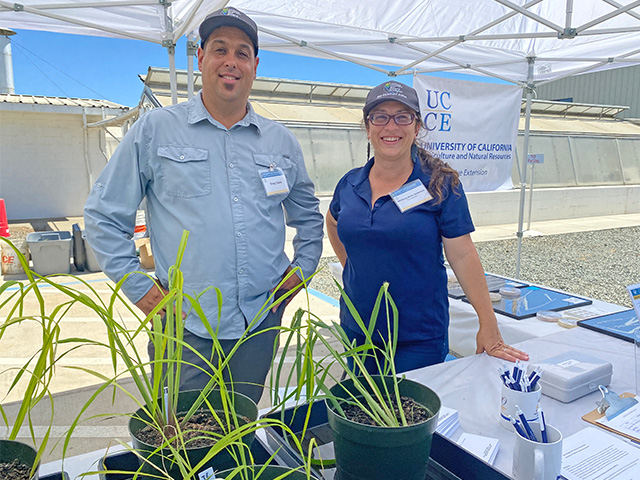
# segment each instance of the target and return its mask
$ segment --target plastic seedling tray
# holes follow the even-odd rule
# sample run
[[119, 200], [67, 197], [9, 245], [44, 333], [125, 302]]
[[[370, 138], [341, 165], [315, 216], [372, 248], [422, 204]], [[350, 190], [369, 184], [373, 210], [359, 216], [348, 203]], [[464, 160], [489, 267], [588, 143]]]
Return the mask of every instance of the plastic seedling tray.
[[[435, 432], [432, 445], [426, 480], [505, 480], [509, 478], [489, 464], [461, 448], [455, 443]], [[315, 478], [321, 480], [339, 480], [331, 458], [325, 458], [331, 454], [332, 433], [328, 424], [326, 408], [324, 401], [318, 401], [311, 404], [310, 412], [308, 403], [297, 408], [293, 407], [266, 415], [267, 418], [279, 419], [289, 426], [294, 433], [299, 435], [302, 431], [308, 413], [309, 416], [307, 431], [302, 443], [306, 449], [313, 437], [317, 441], [324, 466], [315, 466], [313, 472]], [[276, 452], [281, 462], [292, 468], [302, 465], [302, 459], [296, 449], [289, 442], [281, 429], [273, 427], [266, 427], [267, 445]]]

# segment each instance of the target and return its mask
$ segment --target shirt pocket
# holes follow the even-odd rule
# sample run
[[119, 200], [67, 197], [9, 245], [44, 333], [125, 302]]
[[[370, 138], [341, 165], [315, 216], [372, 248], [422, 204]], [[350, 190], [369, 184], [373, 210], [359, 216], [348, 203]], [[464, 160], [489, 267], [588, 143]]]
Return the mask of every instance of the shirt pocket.
[[253, 157], [256, 169], [255, 175], [258, 185], [258, 191], [261, 198], [267, 198], [279, 202], [288, 196], [289, 192], [267, 196], [260, 173], [271, 168], [278, 168], [282, 170], [285, 176], [289, 190], [291, 189], [295, 182], [295, 165], [291, 159], [283, 155], [255, 153], [254, 152]]
[[168, 195], [185, 198], [191, 198], [206, 195], [211, 192], [210, 167], [208, 159], [208, 150], [194, 147], [175, 145], [158, 146], [157, 153], [160, 160], [160, 168], [163, 186], [165, 191]]

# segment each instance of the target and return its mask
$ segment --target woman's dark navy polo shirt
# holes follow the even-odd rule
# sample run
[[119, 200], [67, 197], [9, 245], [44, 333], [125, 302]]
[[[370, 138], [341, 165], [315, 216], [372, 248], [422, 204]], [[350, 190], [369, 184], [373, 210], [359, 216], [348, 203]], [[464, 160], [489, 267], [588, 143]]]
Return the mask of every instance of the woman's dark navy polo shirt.
[[[402, 213], [388, 194], [380, 198], [371, 206], [372, 194], [368, 176], [375, 159], [370, 159], [365, 166], [349, 171], [337, 184], [329, 211], [337, 221], [338, 235], [346, 250], [347, 260], [343, 274], [344, 290], [367, 325], [378, 293], [383, 282], [389, 282], [389, 291], [399, 310], [399, 341], [423, 341], [447, 335], [449, 321], [446, 272], [441, 237], [454, 238], [470, 233], [474, 230], [465, 195], [461, 185], [451, 191], [450, 182], [445, 184], [443, 201], [436, 206], [434, 199]], [[340, 323], [355, 332], [361, 331], [341, 298]], [[429, 184], [430, 174], [424, 172], [414, 153], [414, 169], [407, 183], [419, 178], [426, 188]], [[377, 321], [377, 329], [386, 339], [387, 321], [383, 305]]]

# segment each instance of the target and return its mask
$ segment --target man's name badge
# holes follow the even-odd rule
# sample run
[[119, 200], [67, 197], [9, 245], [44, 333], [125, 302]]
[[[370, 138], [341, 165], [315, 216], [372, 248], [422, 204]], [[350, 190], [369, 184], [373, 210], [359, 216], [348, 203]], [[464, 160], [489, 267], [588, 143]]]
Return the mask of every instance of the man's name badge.
[[283, 171], [278, 167], [260, 172], [260, 176], [267, 195], [268, 196], [284, 193], [288, 193], [289, 189], [287, 181]]
[[400, 188], [390, 194], [393, 200], [401, 212], [403, 213], [408, 210], [426, 202], [433, 198], [428, 192], [421, 180], [417, 179], [404, 185]]

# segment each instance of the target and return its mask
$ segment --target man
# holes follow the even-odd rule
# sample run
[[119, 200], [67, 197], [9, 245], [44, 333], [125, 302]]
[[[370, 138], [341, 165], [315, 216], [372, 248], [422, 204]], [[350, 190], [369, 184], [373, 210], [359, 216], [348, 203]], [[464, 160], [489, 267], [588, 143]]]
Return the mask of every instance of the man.
[[[182, 265], [185, 293], [199, 294], [213, 285], [221, 290], [223, 302], [219, 313], [215, 291], [210, 288], [198, 300], [225, 351], [229, 351], [251, 324], [252, 332], [279, 325], [286, 302], [255, 318], [271, 292], [292, 268], [299, 267], [306, 278], [316, 269], [322, 246], [322, 219], [312, 183], [307, 174], [299, 144], [286, 128], [256, 114], [248, 102], [258, 63], [258, 38], [256, 24], [247, 16], [234, 8], [225, 8], [209, 15], [200, 26], [201, 46], [198, 51], [198, 65], [202, 75], [202, 91], [188, 102], [152, 111], [140, 118], [124, 138], [92, 189], [85, 207], [85, 226], [88, 239], [105, 273], [115, 282], [140, 268], [132, 238], [136, 211], [142, 199], [146, 197], [147, 218], [158, 281], [165, 290], [168, 286], [168, 269], [174, 262], [183, 230], [191, 231]], [[255, 336], [233, 355], [230, 367], [236, 389], [258, 401], [273, 356], [275, 331]], [[148, 315], [163, 297], [163, 292], [146, 276], [134, 273], [123, 284], [124, 294]], [[201, 320], [191, 312], [185, 319], [185, 340], [206, 357], [211, 356], [212, 340]], [[181, 389], [201, 388], [210, 378], [198, 369], [182, 367]], [[285, 214], [287, 224], [298, 231], [294, 240], [295, 258], [291, 263], [283, 251], [285, 238]], [[294, 273], [282, 286], [283, 291], [294, 289], [302, 280]], [[198, 357], [185, 349], [186, 361], [198, 363]]]

